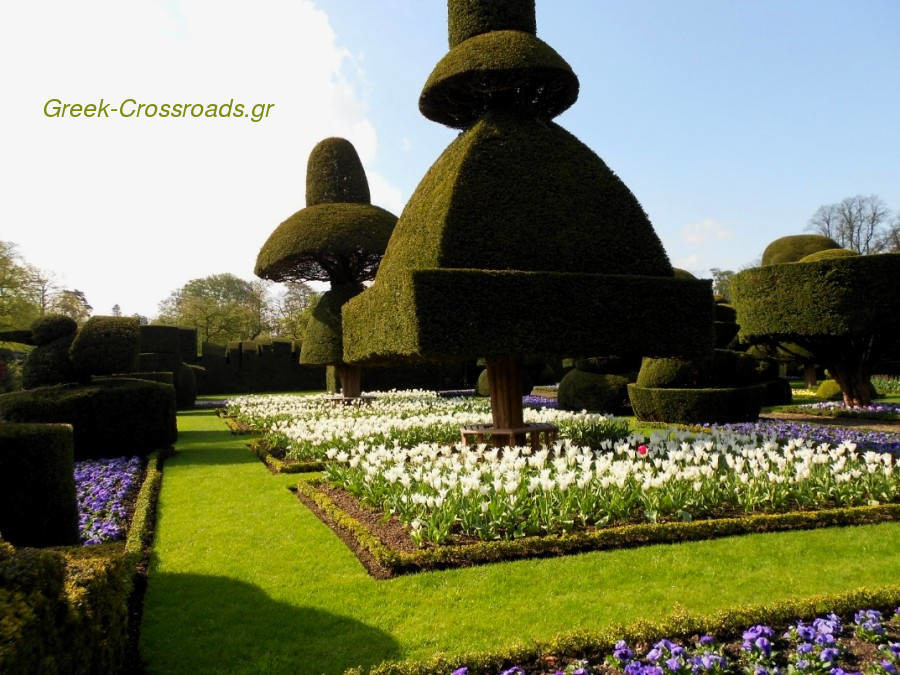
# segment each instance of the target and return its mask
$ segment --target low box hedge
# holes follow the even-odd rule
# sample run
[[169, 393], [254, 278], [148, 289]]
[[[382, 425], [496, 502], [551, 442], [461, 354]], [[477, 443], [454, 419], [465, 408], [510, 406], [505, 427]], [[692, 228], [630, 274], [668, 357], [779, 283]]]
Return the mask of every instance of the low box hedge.
[[540, 557], [666, 543], [677, 543], [756, 533], [811, 529], [823, 527], [868, 524], [900, 520], [900, 504], [826, 509], [816, 511], [753, 515], [686, 522], [642, 523], [555, 535], [457, 545], [440, 545], [412, 552], [397, 551], [388, 547], [360, 521], [347, 513], [318, 488], [324, 481], [320, 479], [299, 481], [296, 487], [298, 494], [311, 501], [331, 523], [345, 531], [373, 556], [376, 561], [393, 575], [534, 557]]
[[17, 546], [50, 546], [73, 545], [78, 543], [78, 514], [74, 473], [74, 456], [73, 429], [69, 424], [0, 424], [0, 532], [7, 541]]
[[758, 418], [765, 392], [765, 385], [753, 385], [744, 387], [683, 389], [642, 387], [633, 383], [628, 385], [628, 392], [635, 415], [639, 420], [688, 424], [719, 423], [754, 421]]
[[[709, 634], [720, 640], [739, 635], [741, 631], [758, 624], [782, 626], [801, 620], [810, 621], [827, 613], [848, 614], [861, 609], [874, 608], [891, 609], [900, 601], [900, 584], [872, 588], [863, 588], [840, 594], [826, 594], [765, 605], [742, 606], [709, 614], [696, 614], [678, 610], [670, 617], [654, 622], [642, 621], [613, 625], [603, 630], [573, 631], [561, 634], [547, 641], [514, 644], [502, 650], [449, 655], [442, 654], [420, 661], [386, 661], [369, 670], [369, 675], [443, 675], [465, 666], [469, 675], [484, 675], [498, 673], [511, 666], [533, 662], [546, 655], [576, 658], [594, 657], [599, 654], [611, 654], [618, 640], [624, 640], [629, 644], [651, 644], [662, 639], [688, 639], [697, 635]], [[345, 670], [345, 675], [362, 675], [362, 669]]]
[[107, 378], [88, 385], [62, 385], [0, 395], [0, 420], [19, 422], [66, 423], [74, 427], [74, 451], [76, 460], [94, 457], [120, 456], [131, 453], [141, 454], [172, 445], [177, 438], [175, 399], [175, 389], [169, 385], [143, 380]]
[[139, 563], [146, 563], [156, 512], [156, 501], [161, 484], [163, 455], [154, 452], [149, 459], [146, 474], [136, 500], [135, 509], [126, 541], [87, 547], [72, 547], [45, 549], [16, 548], [0, 539], [0, 672], [16, 674], [47, 673], [113, 673], [134, 671], [139, 663], [136, 654], [129, 654], [129, 641], [134, 650], [141, 615], [130, 613], [130, 607], [140, 607], [140, 602], [132, 601], [131, 594], [143, 589], [143, 584], [135, 584]]
[[324, 470], [325, 466], [325, 462], [319, 461], [297, 461], [281, 459], [270, 452], [270, 447], [264, 439], [258, 439], [248, 443], [248, 448], [274, 473], [290, 474], [316, 472]]

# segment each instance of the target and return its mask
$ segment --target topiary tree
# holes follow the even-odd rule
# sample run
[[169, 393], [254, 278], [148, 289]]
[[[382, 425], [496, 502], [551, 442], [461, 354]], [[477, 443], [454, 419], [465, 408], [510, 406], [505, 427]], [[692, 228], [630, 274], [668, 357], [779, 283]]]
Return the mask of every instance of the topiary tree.
[[592, 151], [551, 120], [577, 100], [578, 77], [559, 54], [535, 36], [534, 0], [449, 0], [450, 50], [430, 75], [418, 102], [421, 112], [430, 119], [463, 130], [425, 175], [402, 213], [372, 286], [343, 306], [344, 360], [360, 364], [453, 360], [482, 356], [487, 360], [495, 429], [522, 428], [521, 365], [526, 357], [640, 352], [659, 355], [709, 352], [712, 339], [712, 301], [710, 282], [675, 278], [667, 256], [644, 211], [629, 189]]
[[397, 219], [393, 214], [371, 205], [369, 188], [363, 167], [352, 144], [343, 138], [329, 138], [320, 142], [311, 152], [307, 166], [306, 207], [282, 223], [272, 234], [259, 252], [255, 272], [259, 277], [280, 281], [328, 281], [332, 289], [323, 295], [313, 311], [301, 349], [300, 362], [304, 364], [336, 366], [344, 398], [359, 396], [361, 389], [361, 368], [344, 362], [341, 310], [346, 301], [364, 290], [362, 282], [373, 279]]
[[69, 352], [69, 356], [77, 376], [85, 383], [89, 382], [92, 375], [107, 375], [134, 371], [137, 365], [140, 351], [140, 324], [138, 318], [132, 317], [93, 316], [81, 327], [71, 345]]
[[743, 341], [773, 345], [795, 344], [811, 353], [815, 361], [825, 366], [842, 390], [846, 405], [867, 405], [872, 397], [870, 385], [871, 365], [885, 347], [891, 344], [900, 329], [900, 253], [868, 256], [846, 256], [789, 264], [776, 264], [742, 271], [732, 281], [733, 303], [737, 311]]
[[26, 358], [23, 368], [23, 387], [29, 389], [40, 386], [72, 382], [77, 378], [69, 356], [69, 350], [78, 329], [77, 323], [66, 315], [46, 315], [36, 320], [31, 326], [29, 344], [36, 345]]

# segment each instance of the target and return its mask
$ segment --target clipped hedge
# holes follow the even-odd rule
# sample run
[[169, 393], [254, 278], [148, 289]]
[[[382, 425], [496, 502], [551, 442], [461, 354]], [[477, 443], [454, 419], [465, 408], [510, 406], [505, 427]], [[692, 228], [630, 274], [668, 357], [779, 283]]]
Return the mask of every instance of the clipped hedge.
[[761, 266], [768, 266], [783, 263], [796, 262], [809, 255], [824, 250], [840, 248], [838, 243], [826, 236], [814, 234], [807, 235], [791, 235], [777, 239], [769, 244], [762, 255]]
[[489, 541], [470, 544], [433, 546], [411, 552], [399, 551], [389, 548], [361, 522], [341, 509], [330, 497], [318, 489], [323, 479], [300, 480], [296, 487], [298, 494], [314, 503], [328, 521], [351, 536], [372, 555], [376, 562], [394, 575], [532, 557], [553, 556], [588, 551], [606, 550], [663, 543], [676, 543], [755, 533], [785, 531], [837, 526], [868, 524], [900, 520], [900, 504], [826, 509], [817, 511], [764, 514], [686, 522], [646, 523], [511, 540]]
[[419, 109], [425, 117], [454, 128], [468, 128], [488, 111], [509, 110], [549, 121], [573, 105], [579, 94], [579, 81], [571, 67], [554, 49], [531, 33], [514, 30], [495, 30], [476, 35], [453, 47], [434, 68], [420, 94]]
[[5, 617], [0, 623], [0, 672], [12, 674], [49, 673], [121, 673], [124, 662], [128, 616], [127, 599], [131, 588], [128, 567], [122, 543], [50, 550], [16, 549], [0, 541], [0, 616]]
[[688, 389], [643, 387], [636, 384], [628, 384], [628, 392], [635, 415], [640, 420], [660, 422], [691, 424], [755, 421], [758, 417], [762, 404], [766, 386], [760, 384], [741, 387], [697, 388]]
[[834, 379], [826, 379], [820, 383], [815, 393], [815, 397], [830, 400], [835, 400], [842, 399], [842, 391], [840, 386]]
[[448, 9], [449, 43], [451, 48], [476, 35], [499, 30], [513, 30], [522, 31], [534, 35], [536, 31], [535, 0], [495, 0], [489, 3], [482, 0], [449, 0]]
[[77, 323], [71, 318], [67, 316], [50, 314], [41, 317], [34, 321], [31, 326], [32, 344], [39, 346], [48, 344], [64, 337], [74, 336], [78, 329]]
[[362, 284], [350, 284], [333, 288], [324, 294], [314, 308], [307, 327], [306, 338], [301, 346], [300, 363], [312, 365], [331, 365], [343, 363], [342, 307], [349, 299], [363, 291]]
[[199, 357], [198, 350], [198, 341], [197, 330], [194, 328], [179, 327], [179, 350], [182, 360], [189, 364], [197, 363]]
[[6, 540], [17, 546], [49, 546], [72, 545], [79, 543], [78, 514], [74, 476], [74, 451], [72, 427], [66, 424], [7, 424], [0, 424], [0, 532]]
[[676, 358], [644, 358], [636, 382], [638, 386], [657, 388], [701, 386], [708, 381], [712, 368], [711, 358], [690, 359]]
[[[498, 651], [473, 652], [454, 655], [439, 654], [421, 661], [386, 661], [369, 670], [369, 675], [432, 675], [449, 673], [463, 666], [467, 667], [469, 675], [493, 675], [514, 665], [535, 662], [547, 655], [578, 658], [612, 652], [620, 639], [630, 644], [652, 644], [662, 639], [688, 639], [694, 636], [709, 634], [720, 640], [737, 635], [751, 626], [759, 624], [785, 626], [798, 620], [810, 621], [827, 613], [848, 614], [861, 609], [875, 608], [888, 609], [895, 607], [900, 600], [900, 585], [887, 585], [875, 588], [863, 588], [839, 594], [825, 594], [764, 605], [743, 606], [706, 614], [692, 614], [678, 608], [671, 616], [659, 621], [642, 621], [612, 625], [605, 629], [588, 631], [580, 630], [557, 635], [552, 640], [515, 644]], [[362, 669], [349, 669], [346, 675], [362, 675]]]
[[31, 350], [25, 360], [22, 373], [24, 389], [32, 389], [36, 387], [66, 383], [75, 381], [77, 377], [69, 356], [69, 351], [75, 336], [74, 333], [56, 339], [38, 346]]
[[[558, 354], [562, 350], [578, 353], [642, 351], [647, 354], [705, 354], [712, 348], [712, 309], [710, 282], [661, 277], [449, 269], [430, 269], [386, 277], [380, 287], [379, 281], [344, 306], [344, 357], [348, 362], [375, 363], [397, 360], [462, 360], [479, 353], [485, 356], [508, 355]], [[654, 325], [667, 325], [666, 332], [651, 330]], [[566, 335], [565, 343], [560, 343], [559, 335]]]
[[[108, 377], [119, 379], [137, 379], [153, 381], [174, 386], [174, 374], [169, 371], [137, 371], [132, 373], [114, 374]], [[95, 378], [96, 381], [103, 378]]]
[[175, 354], [181, 360], [181, 338], [180, 329], [174, 326], [158, 325], [146, 325], [139, 326], [140, 340], [140, 353], [154, 353]]
[[896, 306], [900, 292], [900, 254], [875, 255], [839, 258], [800, 264], [785, 264], [745, 270], [734, 276], [731, 287], [733, 302], [738, 312], [742, 339], [749, 342], [771, 340], [790, 342], [795, 340], [826, 337], [832, 339], [853, 336], [872, 336], [885, 341], [893, 340], [900, 328], [900, 312], [885, 311]]
[[138, 361], [140, 338], [140, 323], [136, 317], [93, 316], [80, 329], [70, 347], [69, 355], [76, 373], [83, 381], [91, 375], [104, 375], [134, 371]]
[[801, 262], [814, 262], [822, 260], [846, 257], [852, 257], [859, 256], [858, 252], [849, 249], [839, 248], [833, 248], [815, 252], [805, 256], [798, 261]]
[[141, 372], [177, 372], [181, 362], [180, 355], [172, 353], [140, 353], [138, 359], [138, 367]]
[[765, 388], [765, 392], [763, 398], [763, 406], [774, 406], [791, 404], [793, 400], [793, 391], [789, 381], [783, 378], [776, 378], [763, 382]]
[[571, 410], [584, 410], [609, 413], [619, 413], [625, 408], [628, 398], [627, 386], [629, 381], [627, 377], [613, 374], [601, 374], [588, 372], [573, 368], [562, 380], [559, 384], [557, 395], [560, 408]]
[[0, 395], [0, 419], [12, 422], [50, 422], [71, 424], [74, 429], [74, 445], [75, 459], [142, 453], [170, 446], [177, 437], [174, 388], [168, 385], [144, 380], [110, 378], [88, 385], [62, 385]]
[[306, 203], [308, 207], [322, 204], [349, 203], [370, 204], [370, 192], [365, 172], [355, 148], [348, 140], [337, 137], [330, 137], [318, 142], [311, 152], [307, 162], [306, 185]]

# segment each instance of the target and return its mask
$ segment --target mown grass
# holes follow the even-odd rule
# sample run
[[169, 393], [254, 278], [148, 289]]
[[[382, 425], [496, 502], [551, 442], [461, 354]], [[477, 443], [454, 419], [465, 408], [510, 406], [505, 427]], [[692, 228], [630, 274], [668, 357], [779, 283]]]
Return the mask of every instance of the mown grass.
[[895, 582], [900, 571], [900, 524], [761, 535], [491, 565], [408, 576], [375, 582], [343, 543], [285, 489], [299, 477], [270, 474], [244, 446], [248, 437], [233, 437], [211, 411], [194, 411], [180, 415], [178, 454], [166, 463], [141, 636], [141, 651], [150, 672], [339, 672], [352, 665], [373, 665], [385, 659], [424, 658], [434, 653], [491, 650], [576, 629], [601, 629], [614, 623], [667, 616], [677, 604], [693, 612], [706, 612], [741, 604], [755, 604]]

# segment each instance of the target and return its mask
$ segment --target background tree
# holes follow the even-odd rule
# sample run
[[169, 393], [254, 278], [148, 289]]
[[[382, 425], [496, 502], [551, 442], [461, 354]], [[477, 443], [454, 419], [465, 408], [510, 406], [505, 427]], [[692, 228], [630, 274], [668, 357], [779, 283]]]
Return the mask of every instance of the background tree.
[[112, 312], [112, 316], [117, 317], [121, 317], [122, 313], [121, 308], [119, 304], [114, 304], [111, 311]]
[[271, 316], [268, 303], [268, 285], [259, 281], [247, 281], [228, 273], [191, 280], [159, 304], [159, 315], [154, 323], [197, 328], [201, 341], [223, 345], [236, 340], [250, 340], [270, 332]]
[[0, 241], [0, 329], [26, 329], [41, 313], [41, 305], [36, 299], [34, 284], [35, 269], [25, 263], [17, 253], [15, 245], [11, 242]]
[[722, 270], [718, 268], [711, 268], [710, 273], [713, 279], [713, 291], [716, 296], [720, 296], [729, 302], [731, 297], [730, 292], [730, 283], [731, 279], [736, 273], [731, 270]]
[[849, 197], [837, 203], [820, 206], [811, 218], [807, 229], [819, 233], [836, 241], [840, 246], [857, 252], [864, 255], [882, 252], [891, 245], [887, 237], [889, 230], [887, 224], [891, 213], [883, 201], [878, 195], [858, 196]]
[[312, 290], [308, 285], [302, 282], [291, 281], [286, 283], [284, 291], [272, 298], [271, 307], [273, 318], [273, 336], [292, 340], [302, 343], [306, 336], [307, 327], [313, 310], [321, 295]]
[[86, 321], [91, 315], [93, 308], [87, 301], [85, 295], [81, 290], [75, 289], [64, 289], [53, 296], [49, 305], [49, 309], [52, 313], [70, 317], [80, 325]]

